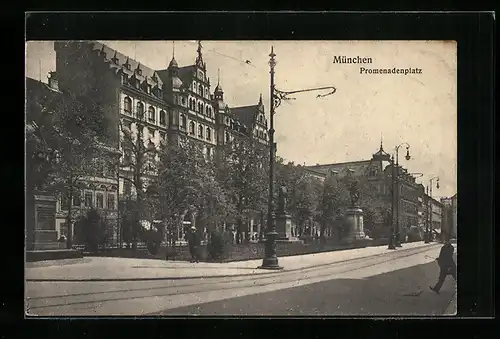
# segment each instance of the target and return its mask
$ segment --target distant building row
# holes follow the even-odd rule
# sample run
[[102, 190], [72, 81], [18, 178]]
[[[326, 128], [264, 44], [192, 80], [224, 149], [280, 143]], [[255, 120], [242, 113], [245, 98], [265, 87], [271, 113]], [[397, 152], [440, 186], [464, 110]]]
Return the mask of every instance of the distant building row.
[[[399, 222], [401, 229], [401, 237], [417, 233], [421, 238], [428, 222], [429, 228], [433, 230], [434, 236], [439, 237], [441, 233], [456, 235], [456, 211], [448, 216], [445, 204], [433, 198], [426, 194], [424, 185], [417, 183], [415, 178], [405, 168], [399, 167], [399, 174], [400, 185], [399, 200]], [[385, 152], [381, 143], [380, 148], [370, 159], [350, 162], [315, 165], [306, 167], [310, 175], [322, 179], [329, 175], [334, 174], [340, 178], [347, 176], [358, 177], [366, 177], [376, 189], [379, 197], [378, 205], [390, 211], [391, 205], [392, 172], [391, 168], [390, 155]], [[378, 219], [374, 231], [379, 237], [387, 234], [387, 220]], [[454, 206], [456, 206], [456, 195], [449, 201], [455, 201]], [[454, 224], [447, 222], [453, 218]]]

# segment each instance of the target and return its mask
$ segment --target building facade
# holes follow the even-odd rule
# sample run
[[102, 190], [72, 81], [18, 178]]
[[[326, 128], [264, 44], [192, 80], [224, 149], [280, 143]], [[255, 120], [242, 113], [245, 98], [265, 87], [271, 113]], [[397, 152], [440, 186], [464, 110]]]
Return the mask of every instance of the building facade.
[[441, 198], [440, 203], [441, 201], [442, 207], [442, 225], [443, 233], [448, 239], [448, 237], [452, 238], [456, 238], [457, 234], [457, 226], [456, 228], [457, 219], [456, 215], [457, 211], [457, 199], [456, 201], [457, 193], [454, 196], [446, 198]]
[[441, 239], [441, 237], [446, 230], [443, 231], [442, 225], [443, 219], [443, 204], [439, 201], [431, 197], [427, 198], [429, 205], [429, 218], [428, 222], [429, 224], [429, 228], [432, 234], [434, 239]]
[[[264, 145], [268, 144], [266, 112], [261, 97], [256, 105], [237, 107], [230, 107], [224, 100], [224, 92], [219, 82], [212, 93], [210, 79], [207, 74], [207, 66], [203, 58], [201, 42], [199, 44], [193, 65], [179, 66], [173, 54], [167, 68], [160, 70], [155, 70], [101, 43], [93, 41], [59, 41], [54, 43], [54, 49], [56, 53], [56, 72], [59, 79], [59, 87], [70, 93], [91, 97], [104, 108], [105, 114], [112, 127], [109, 132], [111, 143], [121, 151], [122, 155], [118, 186], [118, 201], [133, 199], [138, 195], [130, 181], [133, 171], [125, 164], [135, 156], [124, 141], [125, 132], [142, 141], [145, 147], [153, 146], [157, 149], [162, 142], [169, 140], [175, 142], [182, 140], [198, 143], [207, 157], [211, 158], [218, 149], [238, 137], [254, 138]], [[195, 211], [186, 211], [186, 215], [182, 218], [185, 225], [196, 225], [197, 216]], [[154, 170], [144, 173], [144, 190], [147, 186], [148, 180], [154, 174]], [[182, 227], [178, 234], [178, 239], [183, 237]]]

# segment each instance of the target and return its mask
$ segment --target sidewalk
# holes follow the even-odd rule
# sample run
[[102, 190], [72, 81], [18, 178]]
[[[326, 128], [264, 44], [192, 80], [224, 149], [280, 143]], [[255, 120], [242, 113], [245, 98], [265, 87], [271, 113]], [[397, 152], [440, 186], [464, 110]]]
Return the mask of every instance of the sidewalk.
[[445, 316], [456, 316], [457, 314], [457, 292], [455, 291], [451, 300], [450, 301], [450, 302], [443, 314]]
[[[115, 258], [103, 257], [89, 257], [80, 259], [57, 260], [41, 262], [25, 263], [25, 277], [27, 281], [122, 281], [145, 280], [166, 280], [244, 276], [276, 273], [276, 271], [257, 269], [262, 263], [262, 259], [227, 263], [195, 263], [168, 261], [148, 259]], [[283, 266], [285, 271], [293, 271], [367, 257], [378, 256], [394, 252], [394, 250], [388, 250], [386, 246], [378, 246], [346, 250], [278, 258], [280, 266]], [[402, 252], [412, 249], [438, 247], [442, 245], [435, 243], [427, 244], [421, 242], [403, 244], [396, 252]]]

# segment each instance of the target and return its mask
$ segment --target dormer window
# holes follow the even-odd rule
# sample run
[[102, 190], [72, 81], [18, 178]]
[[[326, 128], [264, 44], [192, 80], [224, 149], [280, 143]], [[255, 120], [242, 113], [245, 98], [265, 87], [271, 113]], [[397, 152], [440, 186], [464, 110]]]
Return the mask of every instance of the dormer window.
[[137, 67], [136, 72], [138, 75], [142, 75], [142, 69], [138, 68]]
[[154, 76], [153, 74], [152, 79], [154, 82], [158, 82], [158, 80], [155, 74]]
[[124, 65], [127, 70], [130, 70], [131, 69], [131, 65], [128, 63], [127, 63]]

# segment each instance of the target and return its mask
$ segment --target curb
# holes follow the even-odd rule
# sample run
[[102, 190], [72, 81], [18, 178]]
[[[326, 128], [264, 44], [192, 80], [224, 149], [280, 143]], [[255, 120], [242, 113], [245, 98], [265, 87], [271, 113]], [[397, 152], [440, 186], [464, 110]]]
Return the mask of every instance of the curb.
[[[271, 270], [268, 272], [262, 273], [240, 274], [242, 273], [234, 274], [218, 275], [196, 276], [165, 277], [134, 278], [98, 278], [76, 279], [52, 279], [48, 278], [42, 279], [26, 279], [25, 282], [106, 282], [149, 281], [175, 280], [202, 279], [225, 278], [236, 277], [245, 277], [260, 276], [272, 274], [280, 274], [276, 270]], [[379, 257], [387, 254], [387, 252], [379, 254], [370, 255], [333, 262], [309, 266], [300, 268], [290, 269], [289, 270], [285, 269], [278, 271], [279, 272], [294, 272], [309, 269], [333, 265], [371, 257]], [[427, 248], [438, 245], [436, 244], [429, 244], [431, 245], [419, 247], [416, 249]], [[415, 248], [407, 249], [403, 249], [399, 251], [409, 251]], [[393, 254], [394, 252], [388, 252]], [[258, 270], [258, 267], [254, 268]], [[419, 251], [419, 253], [424, 251]]]

